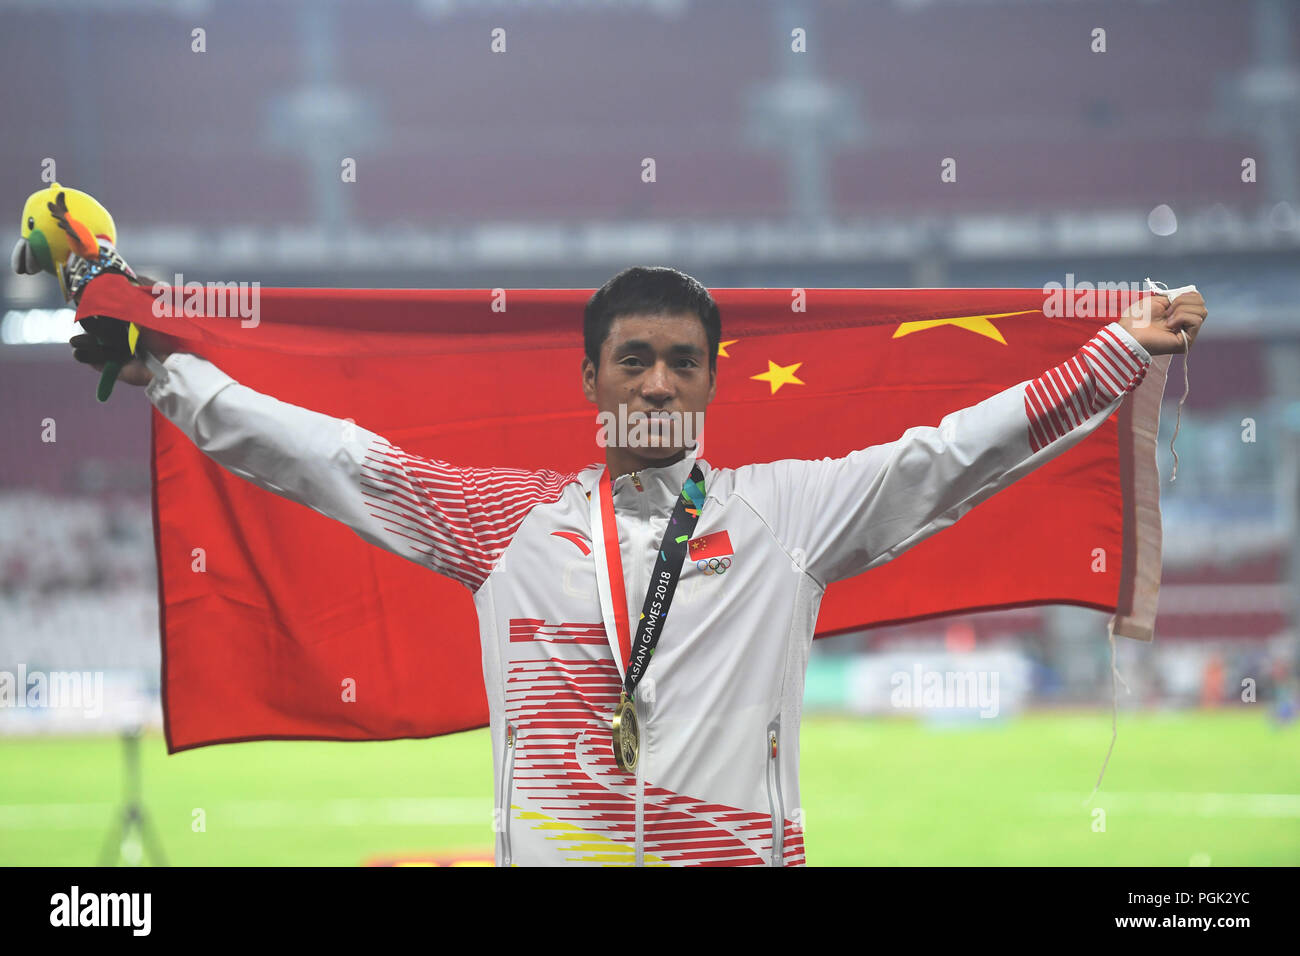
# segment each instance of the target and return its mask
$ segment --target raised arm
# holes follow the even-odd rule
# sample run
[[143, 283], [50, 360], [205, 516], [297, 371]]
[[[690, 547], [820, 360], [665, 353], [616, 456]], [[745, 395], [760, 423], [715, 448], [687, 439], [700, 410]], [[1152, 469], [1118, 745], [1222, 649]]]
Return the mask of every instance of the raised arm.
[[1152, 356], [1119, 322], [1105, 326], [1071, 358], [1034, 379], [1016, 384], [974, 405], [943, 416], [938, 426], [910, 427], [895, 441], [858, 450], [838, 459], [786, 460], [737, 469], [736, 492], [761, 514], [788, 552], [802, 556], [804, 569], [823, 585], [858, 574], [887, 562], [957, 520], [985, 499], [1082, 441], [1118, 408], [1124, 396], [1143, 380]]
[[[205, 454], [233, 474], [348, 525], [364, 540], [453, 578], [475, 591], [482, 584], [529, 510], [540, 501], [556, 500], [570, 477], [550, 471], [459, 467], [409, 454], [380, 436], [352, 423], [277, 400], [240, 384], [208, 360], [186, 352], [169, 353], [159, 340], [152, 342], [164, 360], [147, 351], [128, 381], [143, 385], [149, 400]], [[99, 355], [78, 351], [78, 359], [92, 365]]]

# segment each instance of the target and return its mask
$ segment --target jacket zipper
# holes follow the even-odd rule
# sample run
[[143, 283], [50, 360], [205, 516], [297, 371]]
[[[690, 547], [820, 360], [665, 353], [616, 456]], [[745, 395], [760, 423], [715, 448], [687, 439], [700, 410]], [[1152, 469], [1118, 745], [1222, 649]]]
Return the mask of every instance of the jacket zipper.
[[784, 814], [780, 784], [779, 751], [779, 719], [769, 724], [767, 731], [767, 783], [772, 825], [772, 846], [770, 866], [783, 866], [784, 832]]
[[511, 824], [511, 802], [515, 754], [517, 743], [517, 728], [508, 723], [506, 729], [506, 745], [505, 766], [503, 776], [503, 786], [504, 796], [501, 807], [502, 818], [502, 860], [504, 866], [511, 866], [510, 828]]
[[635, 772], [636, 780], [635, 812], [636, 816], [635, 831], [636, 835], [634, 865], [638, 867], [644, 867], [644, 779], [643, 774], [645, 737], [642, 729], [640, 745], [642, 751], [639, 755]]
[[[640, 722], [639, 731], [639, 753], [636, 770], [635, 811], [635, 866], [644, 867], [644, 767], [646, 755], [647, 734], [644, 719], [648, 716], [644, 703], [644, 694], [641, 694], [642, 704], [638, 714]], [[646, 496], [638, 494], [637, 498], [640, 514], [639, 528], [643, 537], [650, 538], [649, 513]], [[644, 543], [636, 549], [636, 574], [634, 581], [641, 582], [645, 550]], [[644, 492], [639, 476], [635, 471], [632, 475], [633, 483], [638, 492]], [[640, 609], [634, 608], [631, 613], [637, 615]]]

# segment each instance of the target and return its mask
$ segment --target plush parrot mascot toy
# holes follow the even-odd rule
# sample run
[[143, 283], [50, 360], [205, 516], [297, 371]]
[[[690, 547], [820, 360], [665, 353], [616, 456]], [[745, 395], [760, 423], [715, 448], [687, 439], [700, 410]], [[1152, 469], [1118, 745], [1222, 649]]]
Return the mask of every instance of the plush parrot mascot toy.
[[[116, 230], [112, 217], [104, 207], [87, 193], [64, 187], [56, 182], [30, 195], [23, 208], [19, 239], [13, 250], [11, 262], [15, 272], [20, 274], [53, 273], [57, 278], [65, 301], [79, 302], [84, 286], [96, 276], [110, 272], [117, 272], [136, 282], [138, 277], [116, 250]], [[98, 401], [107, 402], [121, 368], [136, 354], [140, 330], [135, 324], [103, 316], [87, 316], [80, 320], [82, 325], [108, 352], [97, 391]]]

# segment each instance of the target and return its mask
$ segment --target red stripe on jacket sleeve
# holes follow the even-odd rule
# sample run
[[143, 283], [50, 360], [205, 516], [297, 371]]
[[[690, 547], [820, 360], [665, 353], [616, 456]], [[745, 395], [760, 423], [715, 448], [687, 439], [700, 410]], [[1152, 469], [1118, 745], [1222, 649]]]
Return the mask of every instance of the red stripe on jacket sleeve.
[[453, 466], [443, 461], [415, 456], [378, 437], [371, 445], [359, 480], [372, 517], [401, 545], [419, 553], [430, 567], [477, 590], [484, 582], [529, 512], [537, 505], [558, 500], [565, 486], [578, 475], [505, 468], [477, 468]]
[[1025, 408], [1029, 423], [1028, 432], [1032, 451], [1036, 452], [1057, 440], [1138, 386], [1143, 379], [1149, 366], [1149, 361], [1131, 348], [1109, 325], [1099, 330], [1074, 356], [1030, 382], [1025, 389]]

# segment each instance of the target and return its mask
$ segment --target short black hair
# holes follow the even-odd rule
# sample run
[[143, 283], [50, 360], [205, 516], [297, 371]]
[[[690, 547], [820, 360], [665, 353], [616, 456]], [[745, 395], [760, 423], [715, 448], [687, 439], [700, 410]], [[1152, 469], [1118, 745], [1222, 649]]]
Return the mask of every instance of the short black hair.
[[650, 267], [634, 266], [619, 272], [591, 296], [584, 310], [584, 345], [587, 356], [598, 370], [600, 351], [614, 320], [620, 316], [686, 312], [697, 315], [703, 325], [708, 343], [709, 365], [711, 371], [716, 371], [716, 360], [721, 337], [720, 311], [709, 291], [694, 278], [670, 267]]

